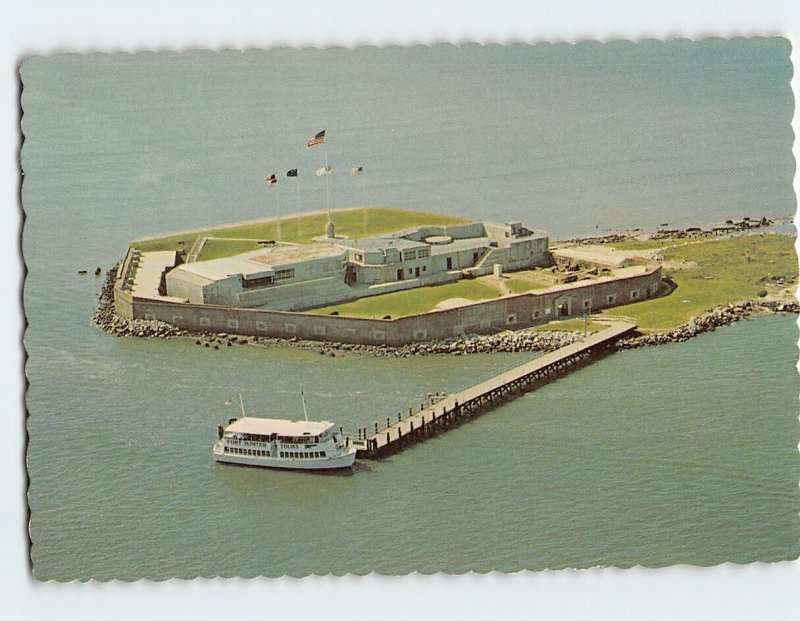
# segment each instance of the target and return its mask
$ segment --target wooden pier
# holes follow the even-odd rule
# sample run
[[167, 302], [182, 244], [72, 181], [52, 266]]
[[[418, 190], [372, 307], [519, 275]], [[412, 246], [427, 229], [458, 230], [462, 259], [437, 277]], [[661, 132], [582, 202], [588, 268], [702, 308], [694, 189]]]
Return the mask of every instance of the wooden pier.
[[635, 330], [636, 324], [628, 320], [608, 321], [607, 328], [589, 335], [582, 340], [556, 350], [455, 394], [448, 395], [438, 402], [425, 406], [403, 418], [399, 414], [394, 424], [388, 417], [385, 421], [386, 425], [379, 429], [379, 423], [374, 423], [374, 433], [365, 428], [359, 432], [357, 439], [349, 438], [357, 448], [357, 458], [376, 459], [398, 452], [411, 445], [455, 427], [483, 412], [526, 392], [558, 376], [580, 367], [592, 358], [605, 353], [615, 340]]

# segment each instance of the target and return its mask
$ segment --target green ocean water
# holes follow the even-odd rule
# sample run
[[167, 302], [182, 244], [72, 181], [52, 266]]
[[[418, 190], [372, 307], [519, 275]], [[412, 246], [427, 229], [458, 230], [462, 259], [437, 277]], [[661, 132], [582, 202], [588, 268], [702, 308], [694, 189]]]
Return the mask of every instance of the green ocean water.
[[[322, 165], [320, 149], [304, 149], [305, 140], [325, 126], [328, 130], [333, 207], [378, 204], [498, 220], [518, 219], [562, 237], [602, 229], [713, 222], [730, 217], [794, 213], [789, 44], [780, 38], [727, 41], [514, 46], [204, 52], [60, 56], [28, 59], [22, 66], [25, 288], [30, 526], [34, 575], [41, 580], [166, 578], [171, 577], [487, 571], [618, 565], [771, 561], [798, 557], [797, 334], [793, 317], [759, 317], [682, 344], [616, 354], [389, 460], [359, 464], [350, 475], [316, 475], [221, 467], [210, 458], [216, 424], [234, 413], [224, 403], [242, 393], [249, 410], [296, 416], [302, 388], [312, 415], [349, 427], [368, 426], [420, 402], [427, 392], [460, 389], [528, 358], [521, 354], [398, 360], [350, 355], [331, 358], [289, 349], [228, 348], [214, 352], [189, 342], [118, 340], [89, 325], [100, 281], [75, 272], [115, 263], [133, 236], [325, 207], [324, 181], [308, 173]], [[274, 191], [264, 188], [264, 175], [299, 167], [295, 186], [283, 177]], [[352, 164], [366, 167], [360, 178], [345, 174]]]

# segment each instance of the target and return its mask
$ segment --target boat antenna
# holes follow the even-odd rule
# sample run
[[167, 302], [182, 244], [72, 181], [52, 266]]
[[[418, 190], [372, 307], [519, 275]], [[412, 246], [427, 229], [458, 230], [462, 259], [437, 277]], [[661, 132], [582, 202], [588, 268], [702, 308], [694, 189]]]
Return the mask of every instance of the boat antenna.
[[246, 415], [243, 403], [242, 395], [240, 392], [239, 396], [240, 400], [240, 406], [243, 418], [246, 418]]
[[303, 391], [301, 391], [301, 398], [305, 420], [308, 421], [308, 418], [306, 404]]

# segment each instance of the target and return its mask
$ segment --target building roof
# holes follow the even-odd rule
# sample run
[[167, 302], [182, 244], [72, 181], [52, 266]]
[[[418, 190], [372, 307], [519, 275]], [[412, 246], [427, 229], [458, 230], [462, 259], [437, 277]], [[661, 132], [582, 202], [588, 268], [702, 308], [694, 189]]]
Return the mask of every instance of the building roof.
[[284, 419], [275, 419], [251, 417], [245, 417], [237, 420], [225, 428], [226, 431], [262, 435], [276, 434], [284, 436], [301, 436], [305, 435], [314, 436], [320, 435], [332, 427], [333, 423], [326, 421], [292, 421]]
[[314, 243], [299, 245], [278, 245], [249, 252], [238, 257], [251, 260], [263, 265], [267, 265], [273, 267], [322, 258], [330, 258], [344, 255], [344, 250], [340, 247], [330, 243]]
[[306, 261], [344, 256], [345, 252], [342, 248], [328, 243], [292, 245], [280, 245], [256, 250], [234, 256], [182, 264], [178, 269], [207, 279], [212, 282], [226, 278], [233, 275], [241, 274], [245, 276], [260, 274], [281, 266], [298, 264]]
[[436, 244], [430, 245], [432, 255], [448, 254], [452, 252], [489, 247], [491, 240], [489, 237], [475, 237], [471, 238], [454, 239], [450, 242], [446, 244]]
[[162, 299], [179, 300], [179, 298], [168, 298], [159, 294], [159, 288], [163, 271], [175, 265], [176, 261], [176, 251], [154, 251], [141, 253], [140, 264], [135, 273], [135, 278], [132, 292], [134, 296], [152, 299]]
[[402, 250], [429, 246], [423, 242], [410, 240], [403, 238], [384, 236], [372, 236], [347, 242], [347, 247], [364, 251], [378, 251], [390, 248]]

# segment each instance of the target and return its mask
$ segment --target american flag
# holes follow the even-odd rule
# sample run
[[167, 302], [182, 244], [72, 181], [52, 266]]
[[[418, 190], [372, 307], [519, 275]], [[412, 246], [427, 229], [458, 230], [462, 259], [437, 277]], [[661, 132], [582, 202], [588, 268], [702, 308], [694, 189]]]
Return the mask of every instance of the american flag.
[[311, 147], [325, 142], [325, 129], [319, 132], [307, 142], [307, 147]]

